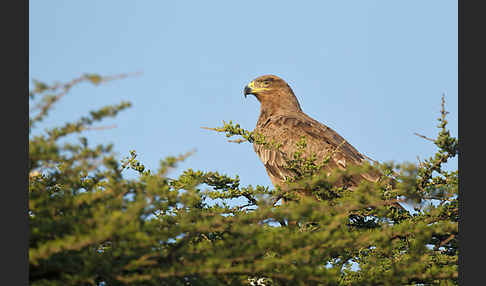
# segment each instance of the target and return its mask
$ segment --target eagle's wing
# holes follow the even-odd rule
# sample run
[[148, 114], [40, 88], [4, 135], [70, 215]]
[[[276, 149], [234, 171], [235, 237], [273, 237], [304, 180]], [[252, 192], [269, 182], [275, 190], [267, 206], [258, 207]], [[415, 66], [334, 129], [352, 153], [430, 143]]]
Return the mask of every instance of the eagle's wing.
[[[306, 136], [306, 143], [307, 145], [304, 156], [308, 156], [315, 153], [319, 162], [331, 154], [330, 159], [331, 159], [325, 168], [329, 169], [339, 168], [343, 169], [352, 164], [360, 164], [365, 160], [364, 156], [336, 132], [330, 128], [322, 124], [303, 113], [296, 113], [292, 114], [273, 116], [258, 124], [255, 131], [265, 136], [266, 141], [273, 141], [282, 144], [279, 150], [269, 149], [262, 145], [254, 144], [254, 149], [263, 163], [274, 185], [279, 183], [287, 176], [293, 176], [292, 172], [286, 168], [287, 160], [292, 158], [293, 154], [297, 150], [296, 143], [300, 140], [302, 136]], [[370, 181], [375, 181], [379, 178], [380, 174], [376, 172], [361, 175], [362, 177]]]

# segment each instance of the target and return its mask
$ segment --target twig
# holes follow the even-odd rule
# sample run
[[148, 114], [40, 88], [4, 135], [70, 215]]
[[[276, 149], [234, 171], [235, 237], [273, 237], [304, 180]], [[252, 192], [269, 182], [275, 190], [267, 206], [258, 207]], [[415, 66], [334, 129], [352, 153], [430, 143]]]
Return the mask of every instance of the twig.
[[137, 71], [139, 72], [126, 73], [102, 77], [101, 83], [102, 82], [106, 82], [115, 80], [120, 79], [121, 79], [133, 76], [138, 76], [143, 74], [143, 72], [141, 71]]
[[282, 200], [282, 196], [280, 194], [278, 197], [277, 195], [277, 199], [276, 197], [272, 203], [272, 206], [275, 207], [275, 205], [281, 198]]
[[418, 136], [424, 139], [428, 140], [432, 142], [435, 142], [435, 140], [431, 138], [429, 138], [425, 136], [414, 132], [414, 135]]
[[419, 156], [417, 154], [417, 158], [419, 167], [422, 167], [423, 165], [422, 161], [421, 161]]
[[239, 139], [229, 140], [228, 141], [228, 142], [241, 144], [242, 143], [247, 141], [247, 140], [240, 138]]
[[447, 239], [441, 242], [439, 246], [440, 246], [440, 247], [444, 245], [454, 238], [456, 236], [453, 234], [451, 234]]
[[45, 98], [51, 98], [48, 102], [41, 101], [31, 108], [29, 108], [29, 113], [36, 111], [40, 112], [30, 121], [33, 123], [41, 121], [47, 114], [51, 107], [63, 97], [70, 91], [72, 87], [79, 83], [86, 81], [90, 81], [96, 85], [110, 81], [125, 78], [130, 76], [134, 76], [142, 74], [142, 72], [137, 72], [133, 73], [127, 73], [103, 77], [103, 76], [85, 74], [81, 76], [66, 83], [57, 83], [49, 87], [49, 86], [44, 89], [44, 91], [56, 92], [59, 89], [63, 89], [57, 94], [53, 95], [44, 97]]
[[83, 127], [82, 131], [83, 130], [87, 130], [85, 131], [94, 130], [101, 130], [112, 129], [117, 127], [118, 126], [114, 124], [114, 125], [107, 126], [91, 127]]

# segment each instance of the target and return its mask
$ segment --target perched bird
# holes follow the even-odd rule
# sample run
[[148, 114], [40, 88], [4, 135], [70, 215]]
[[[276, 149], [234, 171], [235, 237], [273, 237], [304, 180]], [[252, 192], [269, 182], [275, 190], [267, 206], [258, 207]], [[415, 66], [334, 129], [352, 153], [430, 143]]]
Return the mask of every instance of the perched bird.
[[[342, 137], [329, 127], [315, 120], [303, 112], [298, 101], [291, 88], [284, 80], [274, 75], [263, 75], [250, 82], [244, 89], [244, 95], [253, 94], [261, 105], [260, 114], [254, 131], [264, 136], [266, 142], [274, 142], [282, 144], [279, 148], [268, 148], [261, 144], [253, 143], [254, 150], [264, 165], [274, 187], [280, 186], [283, 190], [285, 177], [291, 177], [296, 174], [289, 169], [286, 160], [291, 159], [297, 148], [296, 144], [304, 135], [306, 139], [306, 148], [303, 155], [307, 157], [314, 153], [317, 157], [317, 163], [321, 163], [330, 154], [329, 162], [322, 167], [329, 171], [336, 168], [344, 169], [353, 164], [360, 165], [367, 159]], [[379, 179], [380, 173], [374, 169], [367, 173], [353, 176], [347, 184], [352, 189], [363, 179], [374, 182]]]

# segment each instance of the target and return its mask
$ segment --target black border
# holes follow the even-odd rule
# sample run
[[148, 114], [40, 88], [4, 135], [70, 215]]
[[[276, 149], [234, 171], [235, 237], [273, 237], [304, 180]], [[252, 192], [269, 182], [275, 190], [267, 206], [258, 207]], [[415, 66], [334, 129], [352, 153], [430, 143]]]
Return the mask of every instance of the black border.
[[2, 110], [1, 114], [3, 126], [2, 139], [2, 158], [1, 163], [3, 180], [1, 201], [2, 205], [0, 214], [3, 219], [1, 240], [3, 266], [0, 280], [2, 285], [28, 285], [28, 236], [29, 232], [28, 219], [28, 176], [27, 172], [28, 152], [28, 94], [29, 88], [28, 57], [28, 22], [28, 0], [22, 1], [3, 1], [0, 7], [1, 14], [0, 19], [0, 24], [2, 28], [2, 38], [0, 47], [2, 48], [2, 76], [1, 80], [2, 88]]
[[459, 126], [459, 191], [459, 208], [460, 212], [459, 231], [459, 279], [460, 285], [484, 285], [484, 268], [485, 259], [483, 245], [486, 237], [483, 233], [485, 226], [483, 210], [485, 201], [485, 192], [480, 183], [484, 177], [484, 148], [486, 144], [482, 137], [485, 129], [484, 106], [480, 101], [485, 98], [485, 72], [484, 53], [486, 49], [484, 42], [484, 9], [471, 4], [483, 3], [479, 1], [464, 1], [458, 0], [459, 43], [458, 68], [458, 77], [459, 98], [458, 102]]

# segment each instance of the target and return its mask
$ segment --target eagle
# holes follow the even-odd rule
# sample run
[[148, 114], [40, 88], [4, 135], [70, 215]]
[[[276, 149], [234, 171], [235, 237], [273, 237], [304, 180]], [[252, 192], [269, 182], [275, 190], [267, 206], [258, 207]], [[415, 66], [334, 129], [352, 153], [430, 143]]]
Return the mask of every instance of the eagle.
[[[288, 161], [297, 150], [297, 143], [305, 136], [306, 146], [302, 157], [309, 158], [312, 154], [316, 155], [317, 163], [321, 164], [328, 156], [328, 162], [322, 166], [328, 173], [335, 168], [345, 169], [352, 165], [361, 165], [368, 159], [334, 130], [312, 118], [303, 112], [299, 103], [291, 87], [280, 77], [273, 75], [264, 75], [255, 79], [243, 88], [245, 98], [250, 94], [254, 95], [260, 103], [260, 114], [254, 132], [263, 135], [265, 142], [275, 142], [279, 144], [279, 148], [269, 148], [265, 145], [253, 142], [254, 150], [264, 165], [267, 173], [273, 185], [285, 189], [285, 180], [287, 176], [291, 178], [297, 174], [288, 167]], [[354, 189], [363, 179], [375, 183], [381, 176], [379, 171], [373, 169], [366, 173], [352, 176], [346, 183], [347, 188]]]

